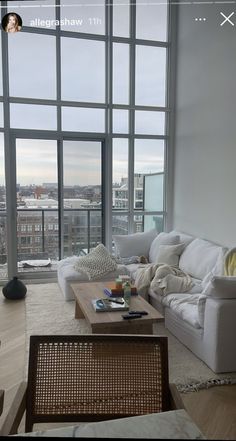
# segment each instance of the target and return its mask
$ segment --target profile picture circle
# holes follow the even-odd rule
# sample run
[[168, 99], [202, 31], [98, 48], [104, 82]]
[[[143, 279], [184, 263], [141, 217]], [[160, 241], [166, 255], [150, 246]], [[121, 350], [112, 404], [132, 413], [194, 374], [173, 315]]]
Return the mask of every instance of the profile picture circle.
[[20, 31], [22, 27], [22, 19], [17, 13], [13, 12], [9, 12], [2, 18], [2, 22], [1, 22], [3, 30], [7, 32], [12, 33]]

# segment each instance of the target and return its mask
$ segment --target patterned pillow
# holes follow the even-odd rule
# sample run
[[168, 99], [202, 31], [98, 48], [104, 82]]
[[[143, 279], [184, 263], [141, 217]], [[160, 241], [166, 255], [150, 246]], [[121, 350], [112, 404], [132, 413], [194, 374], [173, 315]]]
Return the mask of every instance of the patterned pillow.
[[89, 280], [102, 277], [103, 275], [108, 273], [117, 269], [117, 265], [114, 259], [113, 260], [106, 248], [103, 244], [99, 244], [98, 246], [91, 251], [88, 255], [81, 257], [75, 262], [74, 266], [75, 270], [84, 274], [88, 277]]

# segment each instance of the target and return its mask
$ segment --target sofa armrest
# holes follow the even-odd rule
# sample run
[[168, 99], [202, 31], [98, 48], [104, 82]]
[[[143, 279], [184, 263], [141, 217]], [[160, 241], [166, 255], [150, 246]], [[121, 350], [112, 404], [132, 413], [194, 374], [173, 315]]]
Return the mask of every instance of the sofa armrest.
[[236, 371], [236, 347], [235, 343], [236, 327], [236, 299], [219, 299], [208, 297], [206, 301], [205, 309], [204, 328], [204, 357], [206, 362], [214, 372], [231, 372]]

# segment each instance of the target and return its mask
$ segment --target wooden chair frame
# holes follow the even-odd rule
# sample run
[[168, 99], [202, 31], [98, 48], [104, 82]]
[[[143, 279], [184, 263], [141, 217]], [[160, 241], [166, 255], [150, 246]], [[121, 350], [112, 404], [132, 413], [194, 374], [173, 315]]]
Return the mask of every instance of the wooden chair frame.
[[133, 416], [184, 408], [183, 403], [175, 385], [169, 384], [168, 371], [168, 358], [167, 337], [135, 335], [94, 335], [52, 336], [31, 336], [27, 383], [21, 383], [12, 406], [5, 420], [0, 435], [15, 434], [26, 409], [25, 431], [31, 433], [34, 423], [96, 421]]

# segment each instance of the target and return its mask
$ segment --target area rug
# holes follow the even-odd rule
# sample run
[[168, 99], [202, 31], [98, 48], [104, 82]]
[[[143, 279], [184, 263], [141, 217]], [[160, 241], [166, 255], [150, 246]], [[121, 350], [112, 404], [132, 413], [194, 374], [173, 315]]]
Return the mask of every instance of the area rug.
[[[26, 308], [26, 354], [28, 353], [29, 339], [30, 335], [87, 334], [91, 332], [89, 327], [85, 319], [74, 319], [75, 306], [75, 302], [65, 302], [57, 283], [48, 283], [46, 284], [35, 284], [27, 285], [27, 295], [25, 300]], [[226, 374], [216, 374], [208, 368], [206, 364], [199, 359], [189, 350], [183, 345], [161, 324], [154, 325], [154, 334], [159, 335], [164, 335], [168, 337], [169, 375], [169, 381], [175, 384], [180, 392], [196, 391], [216, 385], [227, 384], [236, 384], [236, 373]]]

